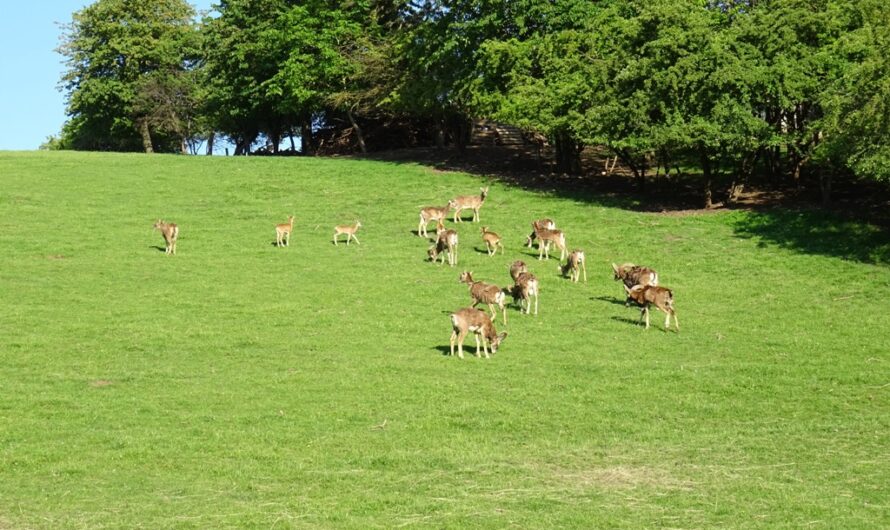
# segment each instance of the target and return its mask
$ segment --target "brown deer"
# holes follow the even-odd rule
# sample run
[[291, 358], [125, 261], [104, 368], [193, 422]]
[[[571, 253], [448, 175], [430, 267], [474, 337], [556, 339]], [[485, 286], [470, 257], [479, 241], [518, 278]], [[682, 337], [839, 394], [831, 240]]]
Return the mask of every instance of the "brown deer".
[[628, 298], [641, 306], [641, 322], [645, 316], [645, 326], [647, 330], [650, 326], [649, 315], [649, 306], [654, 304], [657, 308], [666, 314], [665, 327], [665, 331], [670, 330], [670, 324], [671, 316], [673, 316], [677, 331], [679, 331], [679, 325], [673, 303], [673, 299], [672, 290], [664, 287], [649, 285], [637, 285], [630, 289], [625, 285], [624, 287], [627, 293]]
[[621, 280], [626, 288], [632, 288], [638, 285], [647, 285], [658, 286], [658, 273], [654, 270], [650, 268], [635, 265], [631, 263], [626, 263], [620, 266], [612, 263], [615, 281]]
[[460, 216], [462, 209], [472, 209], [474, 213], [472, 221], [477, 222], [480, 220], [479, 215], [479, 211], [488, 195], [489, 186], [488, 187], [480, 188], [481, 194], [478, 196], [459, 196], [453, 199], [453, 203], [454, 213], [453, 220], [455, 223], [462, 222]]
[[460, 282], [468, 284], [469, 289], [472, 300], [472, 307], [475, 308], [479, 303], [483, 303], [487, 304], [491, 313], [491, 318], [496, 320], [496, 314], [495, 305], [501, 309], [504, 325], [507, 325], [507, 320], [505, 306], [505, 301], [506, 297], [504, 291], [498, 286], [480, 281], [474, 281], [470, 271], [464, 271], [459, 278]]
[[428, 255], [431, 261], [435, 262], [441, 257], [443, 265], [447, 254], [449, 265], [453, 267], [457, 264], [457, 257], [458, 235], [456, 231], [448, 229], [441, 232], [438, 236], [435, 244], [428, 249]]
[[499, 246], [503, 255], [504, 251], [501, 238], [497, 233], [488, 230], [488, 227], [484, 226], [481, 229], [483, 242], [485, 243], [487, 252], [488, 252], [489, 256], [494, 256], [497, 252]]
[[420, 221], [418, 227], [418, 235], [424, 237], [428, 237], [427, 228], [429, 222], [434, 221], [440, 222], [446, 218], [449, 211], [455, 204], [454, 200], [449, 200], [446, 206], [440, 207], [435, 207], [431, 206], [422, 208], [420, 212]]
[[473, 308], [464, 308], [450, 314], [453, 330], [450, 341], [450, 355], [454, 356], [455, 344], [457, 342], [459, 359], [463, 359], [463, 343], [468, 333], [473, 331], [477, 346], [476, 356], [480, 358], [480, 337], [485, 358], [490, 358], [489, 346], [492, 354], [496, 353], [500, 344], [507, 336], [506, 332], [498, 334], [490, 317], [483, 311]]
[[539, 287], [538, 280], [535, 275], [529, 272], [524, 262], [517, 260], [511, 266], [510, 273], [514, 283], [510, 291], [514, 300], [514, 303], [518, 302], [520, 306], [520, 313], [531, 314], [531, 297], [534, 297], [534, 314], [538, 315], [538, 301]]
[[294, 216], [288, 216], [288, 222], [279, 224], [276, 225], [276, 246], [281, 247], [283, 242], [284, 246], [289, 246], [289, 238], [293, 229]]
[[534, 232], [538, 240], [539, 252], [539, 260], [545, 259], [549, 259], [550, 244], [555, 244], [561, 251], [559, 261], [565, 259], [568, 252], [566, 246], [565, 235], [561, 230], [539, 229]]
[[336, 246], [338, 243], [338, 236], [341, 234], [347, 234], [347, 239], [346, 244], [348, 246], [351, 239], [355, 239], [358, 245], [360, 243], [355, 234], [358, 229], [362, 226], [358, 220], [352, 225], [339, 225], [334, 227], [335, 232], [333, 237], [333, 241]]
[[531, 233], [527, 238], [526, 245], [530, 249], [533, 245], [533, 243], [536, 238], [536, 231], [544, 229], [550, 230], [554, 230], [556, 226], [554, 221], [548, 218], [544, 218], [532, 222], [533, 231]]
[[577, 249], [569, 254], [565, 265], [559, 267], [564, 277], [571, 275], [571, 280], [574, 282], [578, 282], [582, 271], [583, 271], [584, 282], [587, 283], [586, 270], [586, 258], [583, 250]]
[[165, 254], [171, 255], [176, 255], [176, 243], [178, 238], [179, 230], [178, 226], [173, 223], [167, 223], [159, 219], [152, 227], [160, 231], [165, 241]]

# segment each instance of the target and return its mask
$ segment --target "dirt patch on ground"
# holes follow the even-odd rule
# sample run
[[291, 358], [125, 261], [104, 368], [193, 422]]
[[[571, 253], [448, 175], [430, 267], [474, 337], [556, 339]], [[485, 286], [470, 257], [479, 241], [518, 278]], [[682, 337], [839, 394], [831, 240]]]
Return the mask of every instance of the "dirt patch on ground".
[[89, 385], [94, 388], [100, 388], [109, 386], [113, 384], [113, 382], [109, 380], [99, 379], [100, 380], [95, 380], [90, 382]]
[[67, 256], [62, 255], [58, 254], [59, 255], [51, 255], [47, 256], [47, 259], [52, 260], [60, 260], [67, 259]]

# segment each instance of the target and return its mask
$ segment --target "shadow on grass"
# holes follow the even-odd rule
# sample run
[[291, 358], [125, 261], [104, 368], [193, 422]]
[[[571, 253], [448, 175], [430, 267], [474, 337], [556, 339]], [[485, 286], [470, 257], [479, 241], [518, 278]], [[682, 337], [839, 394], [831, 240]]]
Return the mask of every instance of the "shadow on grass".
[[644, 327], [639, 318], [633, 319], [621, 316], [612, 316], [611, 319], [615, 321], [631, 324], [638, 327]]
[[161, 252], [166, 252], [166, 248], [161, 246], [154, 245], [150, 245], [149, 248], [152, 248], [157, 250]]
[[589, 299], [594, 300], [601, 301], [616, 305], [624, 306], [626, 300], [617, 298], [605, 296], [599, 296], [597, 297], [592, 297]]
[[758, 240], [760, 246], [771, 244], [798, 252], [836, 257], [848, 260], [876, 264], [890, 264], [890, 233], [880, 227], [857, 221], [846, 220], [833, 213], [816, 210], [802, 209], [793, 210], [779, 209], [767, 209], [752, 212], [736, 218], [732, 225], [738, 236]]

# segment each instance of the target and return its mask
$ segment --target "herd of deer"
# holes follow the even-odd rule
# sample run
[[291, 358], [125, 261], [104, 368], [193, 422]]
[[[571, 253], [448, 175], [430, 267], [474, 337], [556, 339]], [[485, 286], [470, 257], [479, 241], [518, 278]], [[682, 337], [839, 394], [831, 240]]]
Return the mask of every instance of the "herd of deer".
[[[514, 285], [505, 288], [473, 279], [472, 272], [466, 270], [460, 274], [459, 281], [468, 285], [472, 303], [470, 307], [460, 309], [450, 314], [453, 329], [450, 341], [450, 356], [456, 353], [463, 360], [463, 344], [467, 335], [472, 332], [476, 341], [476, 356], [494, 354], [508, 333], [497, 333], [493, 322], [497, 316], [497, 308], [501, 311], [504, 325], [507, 325], [506, 296], [510, 295], [519, 306], [521, 314], [533, 314], [538, 315], [539, 281], [522, 260], [512, 262], [509, 271]], [[452, 229], [445, 229], [444, 222], [450, 211], [454, 210], [453, 223], [461, 223], [461, 211], [473, 210], [473, 223], [480, 220], [479, 212], [488, 195], [489, 187], [483, 187], [480, 195], [458, 196], [441, 207], [422, 207], [417, 233], [421, 237], [429, 237], [427, 230], [430, 222], [436, 222], [436, 241], [428, 250], [428, 257], [433, 262], [447, 260], [453, 268], [457, 263], [458, 232]], [[650, 327], [649, 308], [653, 305], [666, 314], [665, 329], [670, 329], [671, 316], [678, 332], [679, 328], [671, 290], [658, 285], [658, 273], [652, 269], [628, 263], [619, 266], [613, 263], [614, 280], [622, 282], [628, 306], [631, 301], [641, 308], [640, 321], [645, 320], [646, 329]], [[574, 282], [578, 282], [581, 276], [587, 281], [585, 254], [580, 248], [568, 253], [564, 231], [556, 229], [553, 219], [540, 219], [532, 222], [532, 231], [526, 239], [526, 246], [530, 248], [537, 242], [539, 260], [549, 260], [551, 245], [560, 250], [560, 271]], [[159, 220], [153, 226], [162, 233], [165, 243], [165, 253], [175, 255], [179, 229], [177, 225]], [[500, 250], [503, 256], [504, 248], [499, 235], [483, 225], [481, 233], [487, 254], [492, 257]], [[294, 223], [294, 216], [288, 216], [288, 222], [275, 225], [277, 247], [288, 246]], [[353, 239], [359, 244], [356, 232], [363, 225], [358, 221], [351, 225], [339, 225], [334, 228], [333, 244], [337, 245], [339, 236], [346, 234], [346, 245]], [[491, 316], [475, 307], [480, 304], [488, 305]]]

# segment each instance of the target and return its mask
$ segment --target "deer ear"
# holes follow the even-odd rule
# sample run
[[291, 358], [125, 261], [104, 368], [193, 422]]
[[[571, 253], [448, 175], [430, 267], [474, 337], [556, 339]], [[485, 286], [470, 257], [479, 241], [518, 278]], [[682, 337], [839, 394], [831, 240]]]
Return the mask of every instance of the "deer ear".
[[630, 295], [634, 289], [628, 288], [626, 284], [622, 284], [628, 295]]
[[616, 264], [614, 263], [611, 264], [611, 265], [615, 273], [618, 273], [618, 268]]
[[503, 332], [498, 335], [499, 341], [504, 341], [507, 336], [507, 332]]

